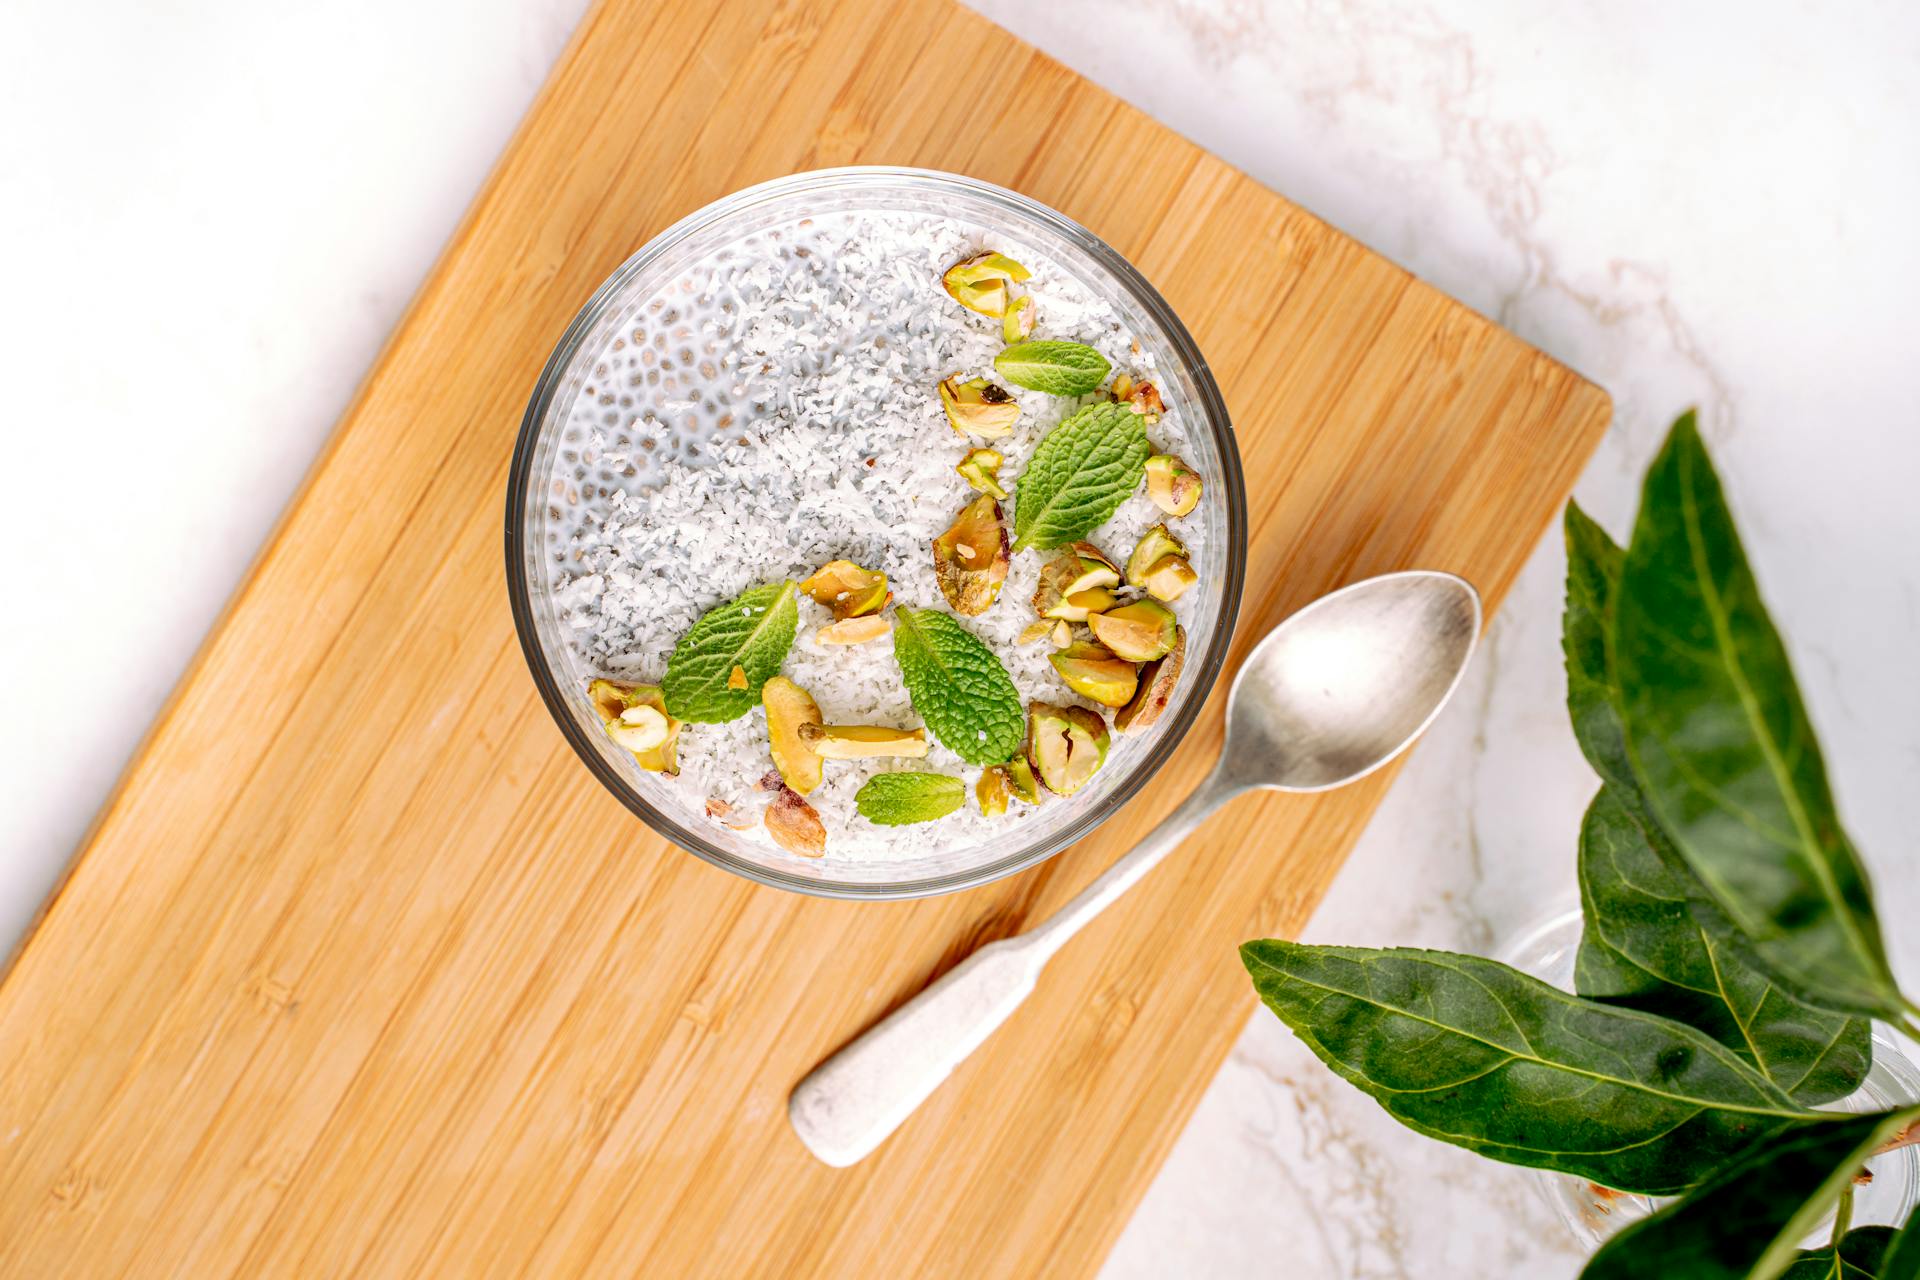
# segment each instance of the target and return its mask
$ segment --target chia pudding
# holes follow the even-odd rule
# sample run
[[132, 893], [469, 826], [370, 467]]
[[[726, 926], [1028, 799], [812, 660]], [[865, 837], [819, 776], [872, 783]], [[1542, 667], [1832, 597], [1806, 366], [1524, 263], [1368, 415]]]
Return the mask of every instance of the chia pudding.
[[[935, 542], [998, 486], [1006, 530], [1014, 530], [1022, 474], [1049, 433], [1085, 408], [1123, 401], [1141, 417], [1155, 458], [1193, 459], [1203, 489], [1211, 446], [1124, 313], [1045, 249], [998, 228], [921, 210], [860, 209], [777, 220], [681, 264], [648, 295], [628, 298], [579, 353], [569, 402], [555, 404], [558, 442], [544, 486], [543, 547], [534, 573], [564, 650], [547, 660], [585, 703], [590, 680], [660, 686], [676, 648], [704, 616], [759, 586], [813, 582], [816, 590], [792, 592], [798, 623], [777, 672], [809, 696], [824, 724], [918, 731], [925, 726], [894, 654], [902, 613], [929, 609], [949, 616], [993, 652], [1023, 704], [1082, 709], [1111, 725], [1119, 708], [1110, 696], [1090, 697], [1065, 681], [1057, 654], [1099, 650], [1085, 610], [1042, 619], [1036, 595], [1069, 547], [1014, 550], [986, 607], [960, 614], [936, 571]], [[635, 787], [688, 828], [721, 828], [775, 859], [817, 853], [843, 864], [909, 860], [960, 847], [1017, 843], [1065, 796], [989, 801], [982, 770], [933, 731], [918, 734], [925, 753], [827, 758], [803, 798], [824, 836], [822, 848], [797, 850], [768, 815], [796, 797], [777, 772], [766, 707], [724, 721], [674, 724], [669, 765], [630, 742]], [[1115, 569], [1092, 619], [1159, 596], [1185, 630], [1211, 631], [1221, 571], [1207, 518], [1184, 519], [1142, 483], [1079, 543]], [[1013, 384], [995, 366], [1021, 323], [1034, 338], [1092, 348], [1111, 368], [1099, 387], [1080, 395], [1054, 394]], [[965, 802], [934, 820], [894, 826], [872, 820], [855, 799], [872, 776], [905, 769], [962, 780]], [[1024, 269], [1016, 322], [962, 307], [948, 273], [992, 253]], [[816, 574], [835, 561], [884, 577], [891, 600], [854, 628], [864, 639], [845, 644], [847, 592], [818, 591]], [[1203, 586], [1148, 594], [1129, 559], [1158, 525]], [[1112, 732], [1097, 768], [1069, 797], [1075, 808], [1099, 801], [1155, 737], [1143, 722], [1140, 733]], [[1018, 406], [1005, 435], [968, 436], [938, 390], [942, 382]], [[619, 739], [620, 703], [598, 709]], [[960, 539], [960, 550], [978, 560], [992, 553]], [[653, 711], [631, 717], [655, 729]]]

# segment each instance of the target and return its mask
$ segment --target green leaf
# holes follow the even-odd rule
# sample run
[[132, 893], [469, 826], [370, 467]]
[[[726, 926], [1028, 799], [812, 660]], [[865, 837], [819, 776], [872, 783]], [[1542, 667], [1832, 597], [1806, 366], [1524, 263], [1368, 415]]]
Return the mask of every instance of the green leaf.
[[1110, 368], [1109, 361], [1095, 349], [1080, 343], [1052, 340], [1029, 340], [1006, 347], [994, 360], [996, 371], [1006, 380], [1024, 388], [1061, 396], [1079, 396], [1098, 389]]
[[1373, 1096], [1391, 1115], [1420, 1132], [1507, 1162], [1566, 1172], [1623, 1191], [1662, 1195], [1683, 1191], [1757, 1137], [1813, 1122], [1787, 1095], [1715, 1041], [1690, 1027], [1619, 1006], [1580, 999], [1491, 960], [1438, 952], [1321, 947], [1268, 939], [1242, 945], [1241, 956], [1263, 1001], [1335, 1072]]
[[1866, 873], [1838, 821], [1821, 755], [1779, 637], [1766, 613], [1710, 461], [1689, 413], [1678, 421], [1646, 477], [1636, 529], [1621, 568], [1609, 652], [1632, 769], [1660, 826], [1768, 968], [1802, 991], [1818, 991], [1827, 1007], [1898, 1019], [1904, 1006], [1887, 964]]
[[[760, 703], [762, 685], [777, 673], [793, 641], [798, 617], [794, 585], [788, 581], [749, 589], [734, 600], [713, 609], [699, 619], [674, 649], [660, 686], [669, 713], [683, 721], [715, 723], [738, 719]], [[744, 671], [745, 688], [729, 688], [735, 667]]]
[[1792, 1264], [1781, 1274], [1782, 1280], [1886, 1280], [1899, 1274], [1886, 1269], [1886, 1252], [1894, 1234], [1891, 1227], [1872, 1226], [1851, 1230], [1837, 1245], [1799, 1253]]
[[1589, 761], [1608, 782], [1631, 787], [1635, 785], [1625, 753], [1623, 734], [1614, 703], [1613, 683], [1605, 649], [1624, 551], [1571, 499], [1564, 512], [1563, 528], [1567, 562], [1562, 644], [1568, 678], [1568, 707], [1578, 741]]
[[[1748, 1006], [1759, 1013], [1758, 975], [1767, 971], [1751, 944], [1722, 911], [1660, 827], [1632, 770], [1619, 711], [1619, 695], [1606, 650], [1624, 552], [1576, 504], [1569, 502], [1565, 517], [1567, 571], [1563, 634], [1570, 718], [1583, 753], [1605, 782], [1610, 801], [1630, 816], [1639, 836], [1606, 822], [1599, 832], [1610, 837], [1613, 859], [1589, 860], [1583, 839], [1582, 878], [1619, 889], [1623, 878], [1659, 899], [1684, 898], [1685, 908], [1626, 900], [1583, 883], [1584, 933], [1576, 963], [1575, 986], [1581, 995], [1614, 1000], [1690, 1023], [1737, 1049], [1738, 1023], [1724, 1002], [1688, 998], [1706, 974], [1697, 962], [1683, 966], [1695, 981], [1666, 982], [1680, 971], [1655, 959], [1655, 947], [1683, 946], [1693, 930], [1712, 944], [1715, 967], [1748, 995]], [[1842, 1033], [1833, 1060], [1816, 1066], [1794, 1097], [1807, 1105], [1849, 1093], [1853, 1076], [1848, 1047], [1859, 1045], [1861, 1073], [1870, 1060], [1870, 1041], [1864, 1029]], [[1649, 911], [1661, 912], [1671, 927], [1661, 935], [1627, 934], [1638, 942], [1623, 949], [1606, 941], [1603, 911], [1633, 912], [1644, 924]], [[1835, 1022], [1817, 993], [1797, 990], [1774, 975], [1775, 1000], [1801, 1005], [1821, 1028]], [[1615, 944], [1624, 941], [1622, 922], [1614, 922]], [[1609, 872], [1610, 860], [1628, 864]]]
[[[1632, 770], [1619, 709], [1619, 692], [1607, 651], [1612, 625], [1613, 609], [1624, 553], [1576, 504], [1569, 501], [1564, 521], [1567, 562], [1566, 594], [1562, 640], [1568, 683], [1568, 708], [1575, 735], [1585, 757], [1640, 826], [1653, 851], [1681, 885], [1698, 921], [1752, 968], [1760, 964], [1749, 943], [1718, 906], [1659, 825]], [[1818, 996], [1801, 990], [1802, 998]]]
[[[1607, 647], [1624, 552], [1571, 500], [1564, 517], [1567, 570], [1562, 644], [1568, 681], [1568, 710], [1578, 745], [1592, 766], [1645, 825], [1652, 826], [1651, 815], [1632, 770], [1619, 711], [1617, 685], [1609, 665]], [[1661, 850], [1662, 855], [1678, 860], [1677, 851]]]
[[1590, 805], [1581, 828], [1579, 878], [1586, 926], [1576, 964], [1576, 989], [1582, 996], [1603, 999], [1680, 1021], [1707, 1033], [1753, 1066], [1797, 1102], [1808, 1106], [1846, 1096], [1856, 1090], [1871, 1062], [1870, 1022], [1802, 1004], [1754, 969], [1697, 919], [1687, 902], [1688, 876], [1664, 864], [1613, 788], [1605, 786]]
[[1920, 1280], [1920, 1208], [1916, 1208], [1909, 1215], [1903, 1226], [1889, 1234], [1878, 1280]]
[[1920, 1114], [1920, 1106], [1899, 1111], [1860, 1115], [1836, 1113], [1799, 1125], [1751, 1148], [1691, 1193], [1610, 1239], [1582, 1271], [1582, 1280], [1624, 1280], [1649, 1276], [1685, 1276], [1692, 1280], [1774, 1280], [1799, 1260], [1798, 1244], [1832, 1208], [1875, 1148]]
[[905, 825], [935, 820], [956, 811], [964, 802], [965, 788], [961, 779], [933, 772], [883, 772], [870, 777], [854, 797], [858, 812], [877, 825]]
[[1025, 729], [1021, 698], [1008, 673], [993, 651], [947, 613], [898, 607], [893, 641], [894, 653], [916, 710], [940, 742], [969, 764], [986, 765], [1006, 762], [1020, 745]]
[[1040, 442], [1017, 483], [1013, 549], [1051, 549], [1084, 537], [1106, 521], [1139, 486], [1151, 449], [1143, 417], [1124, 404], [1103, 403], [1086, 406], [1057, 425]]

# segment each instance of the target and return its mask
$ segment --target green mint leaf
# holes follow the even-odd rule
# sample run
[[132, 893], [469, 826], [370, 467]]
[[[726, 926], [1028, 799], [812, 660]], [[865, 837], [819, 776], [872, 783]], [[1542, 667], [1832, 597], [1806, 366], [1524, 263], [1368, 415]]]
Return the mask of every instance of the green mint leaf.
[[1834, 1113], [1761, 1142], [1688, 1195], [1612, 1237], [1581, 1272], [1582, 1280], [1622, 1280], [1651, 1276], [1684, 1276], [1692, 1280], [1739, 1280], [1779, 1276], [1799, 1260], [1798, 1242], [1817, 1228], [1877, 1146], [1920, 1116], [1920, 1106], [1897, 1111], [1853, 1115]]
[[1080, 343], [1052, 340], [1031, 340], [1007, 346], [994, 360], [996, 370], [1005, 380], [1023, 388], [1061, 396], [1080, 396], [1100, 387], [1110, 368], [1109, 361], [1095, 349]]
[[1244, 944], [1240, 953], [1261, 999], [1335, 1072], [1371, 1095], [1395, 1118], [1419, 1132], [1499, 1160], [1569, 1173], [1619, 1190], [1666, 1196], [1685, 1191], [1756, 1139], [1797, 1126], [1824, 1122], [1711, 1038], [1685, 1025], [1615, 1005], [1580, 999], [1496, 962], [1476, 957], [1405, 949], [1371, 950], [1264, 940]]
[[1620, 691], [1620, 714], [1633, 772], [1659, 825], [1768, 969], [1804, 992], [1818, 992], [1825, 1007], [1900, 1020], [1906, 1007], [1891, 976], [1865, 870], [1838, 820], [1822, 757], [1780, 638], [1768, 615], [1691, 412], [1678, 420], [1645, 479], [1636, 527], [1621, 568], [1607, 653]]
[[914, 707], [939, 741], [970, 765], [1002, 764], [1012, 756], [1024, 737], [1025, 724], [1021, 698], [1006, 670], [993, 651], [947, 613], [897, 607], [893, 649]]
[[1143, 417], [1125, 404], [1104, 403], [1086, 406], [1057, 425], [1042, 439], [1016, 485], [1013, 549], [1052, 549], [1084, 537], [1105, 522], [1138, 487], [1151, 449]]
[[1575, 966], [1578, 993], [1681, 1021], [1704, 1032], [1741, 1057], [1800, 1104], [1810, 1106], [1844, 1097], [1857, 1089], [1872, 1062], [1869, 1020], [1809, 1006], [1781, 989], [1697, 920], [1688, 902], [1689, 874], [1669, 867], [1653, 849], [1614, 789], [1607, 786], [1593, 799], [1581, 827], [1578, 872], [1586, 926]]
[[960, 778], [926, 772], [888, 772], [871, 776], [856, 793], [855, 802], [858, 812], [877, 825], [905, 825], [930, 821], [946, 816], [963, 806], [965, 790]]
[[[661, 686], [668, 713], [683, 721], [713, 723], [735, 720], [760, 703], [762, 685], [777, 673], [793, 641], [798, 618], [794, 584], [784, 582], [752, 588], [701, 617], [681, 640], [670, 657]], [[728, 687], [736, 666], [744, 670], [745, 688]]]

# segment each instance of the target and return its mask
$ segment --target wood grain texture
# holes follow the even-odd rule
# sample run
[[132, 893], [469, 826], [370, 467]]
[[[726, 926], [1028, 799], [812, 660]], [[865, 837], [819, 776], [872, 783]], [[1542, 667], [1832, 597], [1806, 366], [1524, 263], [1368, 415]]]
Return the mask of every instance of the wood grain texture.
[[[0, 986], [0, 1276], [1075, 1275], [1094, 1271], [1254, 1004], [1233, 947], [1303, 922], [1383, 793], [1386, 775], [1328, 797], [1242, 800], [1069, 948], [1017, 1016], [874, 1159], [840, 1172], [813, 1163], [785, 1126], [785, 1093], [822, 1055], [974, 947], [1056, 907], [1177, 801], [1218, 750], [1218, 696], [1170, 768], [1097, 836], [1022, 877], [940, 900], [872, 905], [807, 899], [749, 885], [664, 845], [589, 779], [541, 707], [511, 632], [499, 540], [507, 460], [525, 400], [549, 348], [598, 282], [659, 228], [729, 190], [795, 170], [858, 161], [953, 169], [1020, 189], [1086, 223], [1141, 266], [1196, 332], [1234, 410], [1253, 500], [1249, 583], [1235, 655], [1294, 607], [1352, 577], [1414, 565], [1458, 571], [1497, 602], [1564, 496], [1610, 413], [1597, 388], [976, 17], [944, 1], [676, 0], [592, 11]], [[955, 91], [953, 50], [1000, 70], [1005, 96]]]

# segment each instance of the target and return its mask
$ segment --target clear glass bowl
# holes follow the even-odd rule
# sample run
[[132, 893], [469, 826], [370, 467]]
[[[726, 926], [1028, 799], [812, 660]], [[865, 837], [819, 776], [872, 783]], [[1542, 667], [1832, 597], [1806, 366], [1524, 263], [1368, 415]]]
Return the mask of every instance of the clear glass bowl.
[[[695, 856], [761, 883], [810, 894], [852, 898], [901, 898], [952, 892], [988, 882], [1035, 864], [1090, 832], [1129, 799], [1173, 753], [1223, 670], [1239, 602], [1246, 557], [1246, 505], [1238, 451], [1220, 391], [1193, 339], [1165, 301], [1132, 266], [1091, 232], [1032, 199], [984, 182], [947, 173], [899, 168], [843, 168], [800, 174], [745, 189], [700, 210], [664, 231], [627, 260], [584, 306], [551, 355], [530, 400], [512, 461], [505, 524], [507, 575], [516, 628], [537, 686], [565, 737], [595, 776], [641, 819]], [[1205, 478], [1207, 498], [1189, 521], [1203, 520], [1207, 553], [1200, 580], [1181, 600], [1188, 659], [1174, 697], [1155, 729], [1137, 739], [1116, 737], [1114, 754], [1094, 783], [1070, 798], [1051, 798], [1003, 837], [885, 861], [819, 858], [798, 859], [692, 814], [685, 800], [608, 739], [583, 694], [593, 670], [556, 616], [554, 573], [566, 564], [564, 515], [553, 495], [569, 487], [619, 481], [593, 476], [569, 441], [569, 417], [598, 357], [648, 301], [670, 287], [689, 288], [687, 268], [745, 239], [810, 217], [869, 210], [926, 214], [964, 222], [1039, 250], [1116, 309], [1150, 356], [1167, 405], [1184, 415], [1191, 462]], [[669, 453], [689, 446], [668, 430], [658, 444]]]
[[[1629, 1224], [1651, 1214], [1666, 1201], [1654, 1197], [1606, 1191], [1584, 1179], [1553, 1172], [1533, 1171], [1534, 1182], [1562, 1221], [1581, 1243], [1592, 1249]], [[1876, 1023], [1872, 1035], [1873, 1064], [1858, 1090], [1826, 1109], [1864, 1112], [1898, 1108], [1920, 1100], [1920, 1067], [1909, 1054], [1912, 1043]], [[1516, 938], [1499, 958], [1512, 967], [1570, 991], [1583, 920], [1578, 907], [1548, 917]], [[1874, 1180], [1856, 1188], [1852, 1220], [1854, 1226], [1903, 1223], [1920, 1200], [1920, 1148], [1907, 1147], [1873, 1161]], [[1830, 1233], [1830, 1216], [1809, 1235], [1803, 1247], [1823, 1246]]]

